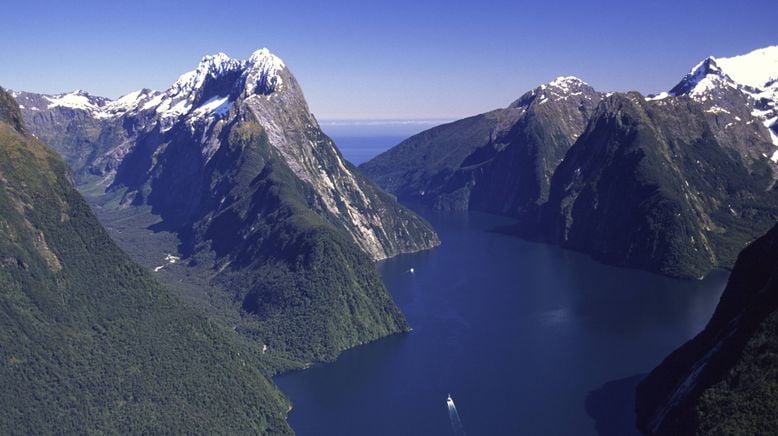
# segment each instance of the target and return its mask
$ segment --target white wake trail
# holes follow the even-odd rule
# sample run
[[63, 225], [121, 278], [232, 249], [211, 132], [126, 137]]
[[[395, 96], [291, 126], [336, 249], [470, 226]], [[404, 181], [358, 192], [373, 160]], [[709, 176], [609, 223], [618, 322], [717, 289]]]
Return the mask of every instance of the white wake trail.
[[447, 405], [452, 429], [455, 435], [460, 436], [465, 436], [465, 432], [460, 418], [453, 400], [449, 394], [447, 401]]

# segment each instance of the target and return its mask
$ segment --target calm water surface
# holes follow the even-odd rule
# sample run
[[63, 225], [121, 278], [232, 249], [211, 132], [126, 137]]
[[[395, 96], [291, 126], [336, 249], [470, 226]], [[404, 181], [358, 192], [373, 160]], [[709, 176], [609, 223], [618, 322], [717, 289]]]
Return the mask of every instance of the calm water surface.
[[375, 136], [333, 136], [332, 138], [345, 158], [355, 165], [359, 165], [369, 160], [377, 155], [402, 142], [408, 136], [398, 135], [377, 135]]
[[719, 271], [702, 281], [680, 281], [634, 270], [605, 266], [576, 253], [487, 231], [510, 220], [478, 213], [424, 213], [442, 237], [443, 245], [428, 252], [400, 256], [378, 265], [387, 287], [415, 330], [347, 351], [335, 363], [281, 376], [275, 380], [295, 405], [288, 419], [298, 435], [453, 435], [445, 396], [452, 394], [465, 431], [471, 435], [556, 435], [631, 434], [632, 391], [639, 377], [657, 365], [662, 358], [705, 326], [725, 285], [727, 273]]

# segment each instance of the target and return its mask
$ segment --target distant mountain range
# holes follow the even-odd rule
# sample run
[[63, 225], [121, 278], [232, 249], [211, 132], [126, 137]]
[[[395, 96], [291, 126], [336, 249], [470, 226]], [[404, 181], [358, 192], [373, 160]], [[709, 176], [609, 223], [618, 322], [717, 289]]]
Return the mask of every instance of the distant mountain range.
[[148, 210], [158, 219], [152, 229], [174, 232], [179, 246], [142, 245], [146, 237], [123, 238], [136, 246], [122, 245], [140, 262], [150, 267], [170, 251], [191, 271], [159, 276], [171, 287], [184, 288], [190, 299], [227, 316], [228, 323], [261, 343], [284, 367], [333, 358], [343, 349], [409, 328], [384, 287], [372, 262], [399, 254], [432, 248], [440, 242], [428, 223], [384, 193], [352, 167], [318, 126], [292, 73], [280, 58], [263, 48], [244, 60], [233, 59], [221, 53], [204, 57], [195, 70], [185, 73], [164, 93], [143, 89], [113, 101], [81, 91], [56, 95], [14, 92], [30, 131], [58, 151], [73, 168], [79, 187], [91, 200], [109, 229], [122, 222], [124, 235], [146, 229], [150, 220], [137, 218]]
[[418, 202], [441, 209], [478, 210], [515, 216], [520, 223], [508, 231], [588, 253], [603, 262], [649, 270], [677, 277], [698, 278], [719, 267], [731, 267], [740, 249], [772, 227], [778, 214], [778, 193], [775, 189], [778, 133], [778, 45], [731, 58], [709, 58], [693, 68], [671, 91], [647, 98], [637, 93], [599, 93], [578, 78], [562, 77], [532, 90], [508, 107], [436, 127], [414, 136], [359, 167], [362, 171], [403, 201]]

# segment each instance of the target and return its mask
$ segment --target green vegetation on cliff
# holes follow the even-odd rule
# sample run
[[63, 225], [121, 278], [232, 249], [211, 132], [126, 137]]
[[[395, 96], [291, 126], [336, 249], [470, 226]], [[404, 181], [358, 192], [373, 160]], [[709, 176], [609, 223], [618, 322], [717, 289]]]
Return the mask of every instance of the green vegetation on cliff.
[[[773, 173], [765, 159], [750, 161], [738, 154], [731, 145], [716, 135], [706, 118], [704, 106], [684, 96], [650, 103], [637, 93], [612, 95], [602, 101], [585, 131], [571, 149], [553, 177], [550, 199], [543, 209], [542, 229], [547, 239], [560, 245], [589, 253], [598, 259], [613, 264], [640, 268], [682, 278], [698, 278], [718, 267], [732, 267], [739, 249], [771, 228], [778, 213], [778, 192], [773, 185]], [[759, 139], [744, 134], [740, 144], [760, 145]]]
[[228, 265], [217, 277], [216, 281], [232, 292], [245, 314], [247, 332], [259, 338], [274, 354], [280, 353], [282, 357], [303, 362], [332, 360], [344, 349], [408, 329], [405, 319], [384, 287], [373, 263], [344, 233], [311, 210], [305, 199], [310, 187], [294, 176], [269, 143], [265, 132], [251, 116], [230, 126], [223, 145], [214, 157], [209, 197], [195, 223], [191, 240], [193, 253], [214, 253], [217, 264]]
[[0, 433], [211, 433], [215, 432], [277, 434], [291, 433], [284, 419], [289, 404], [271, 383], [259, 355], [216, 324], [180, 304], [143, 269], [131, 261], [109, 238], [71, 183], [69, 170], [60, 158], [39, 141], [26, 134], [12, 98], [0, 88], [0, 380]]

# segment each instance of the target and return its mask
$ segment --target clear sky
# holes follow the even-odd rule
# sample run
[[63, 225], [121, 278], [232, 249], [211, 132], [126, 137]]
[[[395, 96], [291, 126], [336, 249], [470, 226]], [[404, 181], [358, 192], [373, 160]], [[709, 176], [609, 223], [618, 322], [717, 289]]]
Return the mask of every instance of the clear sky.
[[729, 56], [778, 43], [778, 11], [775, 1], [622, 0], [618, 1], [410, 1], [372, 2], [368, 0], [346, 1], [163, 1], [44, 1], [28, 0], [3, 3], [0, 30], [0, 86], [18, 90], [52, 93], [81, 89], [112, 98], [143, 87], [164, 90], [183, 72], [193, 69], [204, 54], [223, 52], [243, 59], [257, 48], [266, 47], [284, 59], [302, 86], [313, 112], [321, 119], [452, 119], [505, 106], [528, 90], [559, 75], [575, 75], [603, 91], [637, 90], [646, 93], [670, 89], [693, 65], [708, 55]]

